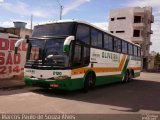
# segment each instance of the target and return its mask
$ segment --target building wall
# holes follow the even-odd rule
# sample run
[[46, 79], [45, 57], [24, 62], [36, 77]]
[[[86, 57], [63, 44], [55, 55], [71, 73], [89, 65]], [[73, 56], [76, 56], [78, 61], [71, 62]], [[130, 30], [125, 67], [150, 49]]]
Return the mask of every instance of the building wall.
[[24, 63], [25, 65], [26, 55], [27, 45], [25, 44], [21, 44], [21, 45], [18, 51], [18, 54], [15, 55], [14, 52], [14, 46], [15, 42], [19, 39], [15, 38], [19, 36], [17, 36], [12, 34], [6, 33], [0, 33], [0, 68], [1, 66], [0, 73], [0, 79], [2, 79], [11, 78], [16, 76], [20, 78], [23, 77]]
[[24, 28], [26, 29], [22, 28], [5, 28], [6, 33], [9, 33], [17, 35], [22, 38], [25, 39], [25, 36], [29, 36], [29, 38], [32, 34], [32, 30], [30, 29], [28, 29]]
[[[141, 45], [142, 50], [143, 62], [143, 68], [146, 69], [147, 69], [148, 65], [148, 59], [151, 42], [150, 43], [151, 32], [152, 34], [151, 28], [151, 24], [154, 20], [154, 18], [152, 14], [152, 8], [150, 7], [146, 7], [142, 8], [138, 7], [132, 7], [128, 8], [124, 8], [112, 10], [110, 11], [109, 24], [109, 31], [112, 32], [113, 30], [113, 34], [129, 41], [131, 41], [137, 44]], [[137, 37], [137, 33], [138, 35], [140, 37]]]
[[6, 28], [0, 29], [0, 68], [1, 66], [0, 75], [0, 80], [3, 79], [16, 77], [21, 78], [23, 77], [23, 72], [26, 59], [26, 55], [27, 45], [25, 43], [20, 45], [17, 56], [14, 53], [14, 46], [15, 42], [20, 38], [18, 37], [25, 39], [26, 36], [29, 36], [29, 38], [32, 34], [32, 30], [24, 28], [17, 28], [13, 27], [15, 28]]
[[31, 37], [32, 33], [32, 30], [30, 29], [20, 29], [20, 37], [24, 39], [25, 39], [26, 35], [27, 36]]
[[[126, 8], [128, 9], [121, 9], [121, 12], [118, 11], [120, 10], [111, 10], [109, 20], [109, 31], [113, 31], [113, 35], [114, 34], [122, 38], [124, 38], [129, 41], [131, 40], [130, 38], [132, 35], [132, 24], [131, 24], [133, 20], [132, 13], [132, 9]], [[123, 31], [124, 29], [125, 33], [116, 33], [116, 31]], [[124, 17], [127, 19], [120, 19], [118, 20], [116, 19], [120, 17]], [[114, 21], [111, 21], [111, 18], [114, 18]], [[130, 12], [130, 14], [127, 13]]]

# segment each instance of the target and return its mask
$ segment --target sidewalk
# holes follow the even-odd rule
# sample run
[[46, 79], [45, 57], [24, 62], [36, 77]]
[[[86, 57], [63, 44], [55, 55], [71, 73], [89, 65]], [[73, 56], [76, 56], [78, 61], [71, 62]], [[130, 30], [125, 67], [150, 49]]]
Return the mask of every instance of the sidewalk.
[[14, 78], [12, 79], [0, 79], [0, 90], [3, 89], [17, 88], [25, 87], [25, 84], [23, 80], [18, 78]]

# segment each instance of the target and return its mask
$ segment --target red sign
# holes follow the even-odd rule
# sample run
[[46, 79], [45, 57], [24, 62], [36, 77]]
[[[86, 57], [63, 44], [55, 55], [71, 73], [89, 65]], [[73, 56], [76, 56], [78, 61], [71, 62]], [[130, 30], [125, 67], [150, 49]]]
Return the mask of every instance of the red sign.
[[23, 70], [25, 61], [25, 55], [27, 48], [25, 43], [21, 45], [20, 46], [18, 52], [19, 50], [18, 54], [14, 54], [14, 47], [16, 40], [11, 40], [1, 39], [0, 37], [0, 78], [4, 78], [19, 74], [20, 74], [21, 70]]

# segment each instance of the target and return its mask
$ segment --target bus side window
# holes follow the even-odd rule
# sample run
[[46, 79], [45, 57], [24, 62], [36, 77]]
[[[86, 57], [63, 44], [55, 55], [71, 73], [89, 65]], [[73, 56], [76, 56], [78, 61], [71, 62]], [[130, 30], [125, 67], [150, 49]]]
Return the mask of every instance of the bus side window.
[[128, 50], [130, 55], [133, 55], [133, 45], [129, 43], [128, 46]]
[[102, 33], [100, 32], [98, 32], [98, 43], [97, 43], [99, 48], [102, 48]]
[[84, 63], [83, 61], [84, 65], [88, 65], [90, 61], [90, 53], [89, 48], [85, 47], [84, 48], [83, 56], [84, 60]]
[[91, 44], [92, 46], [102, 48], [102, 33], [97, 31], [96, 29], [91, 29]]
[[106, 34], [104, 34], [104, 48], [109, 50], [113, 50], [113, 41], [112, 37]]
[[97, 44], [98, 36], [98, 32], [96, 30], [92, 29], [91, 32], [91, 45], [97, 47], [95, 46], [99, 46]]
[[134, 46], [134, 56], [137, 56], [137, 46]]
[[73, 61], [73, 65], [74, 67], [79, 66], [83, 65], [82, 64], [82, 46], [77, 44], [75, 44], [75, 47]]
[[88, 27], [84, 25], [78, 25], [76, 35], [76, 39], [86, 43], [87, 44], [89, 44], [90, 37], [88, 36], [90, 36], [90, 32], [89, 27]]
[[105, 49], [109, 49], [109, 36], [106, 34], [104, 34], [104, 47]]
[[114, 51], [117, 52], [121, 52], [121, 40], [116, 38], [114, 38]]
[[127, 47], [127, 42], [123, 41], [122, 42], [122, 52], [126, 54], [128, 53], [127, 50], [128, 52]]
[[139, 47], [138, 49], [138, 55], [140, 58], [141, 54], [140, 55], [141, 51]]

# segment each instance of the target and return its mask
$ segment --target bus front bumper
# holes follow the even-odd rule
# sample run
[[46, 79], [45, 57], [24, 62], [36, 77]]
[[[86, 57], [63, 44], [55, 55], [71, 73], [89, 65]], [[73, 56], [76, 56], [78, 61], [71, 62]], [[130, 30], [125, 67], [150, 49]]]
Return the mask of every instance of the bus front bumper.
[[40, 79], [35, 79], [35, 78], [33, 79], [28, 77], [24, 77], [24, 81], [27, 86], [33, 86], [38, 87], [49, 88], [56, 89], [65, 90], [69, 90], [69, 91], [77, 89], [81, 89], [83, 85], [83, 81], [79, 79], [80, 80], [71, 80], [71, 79], [70, 77], [65, 79], [66, 80], [54, 80], [42, 79], [44, 80]]

